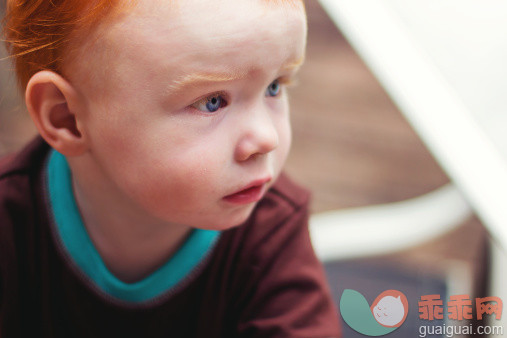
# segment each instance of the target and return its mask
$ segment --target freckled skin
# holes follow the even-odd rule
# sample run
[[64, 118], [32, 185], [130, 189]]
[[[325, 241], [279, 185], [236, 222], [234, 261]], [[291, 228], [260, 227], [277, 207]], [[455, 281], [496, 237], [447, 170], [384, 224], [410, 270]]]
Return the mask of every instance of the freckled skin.
[[[75, 63], [70, 63], [66, 72], [85, 102], [78, 123], [89, 146], [89, 153], [70, 159], [78, 203], [94, 213], [116, 213], [125, 215], [121, 222], [133, 220], [147, 224], [177, 224], [206, 229], [226, 229], [242, 223], [250, 214], [256, 204], [234, 205], [223, 200], [225, 196], [234, 193], [257, 178], [272, 177], [271, 185], [280, 173], [290, 148], [291, 138], [288, 103], [285, 89], [276, 97], [266, 96], [266, 88], [279, 77], [291, 75], [279, 71], [283, 65], [303, 58], [306, 36], [306, 23], [302, 5], [288, 8], [282, 5], [250, 0], [228, 0], [214, 1], [184, 0], [171, 7], [163, 0], [140, 1], [127, 15], [100, 29], [86, 47], [87, 53], [77, 57]], [[231, 72], [246, 74], [239, 79], [217, 83], [203, 83], [174, 92], [168, 89], [174, 81], [188, 74], [199, 72]], [[202, 112], [192, 106], [197, 100], [217, 92], [225, 93], [227, 105], [213, 113]]]

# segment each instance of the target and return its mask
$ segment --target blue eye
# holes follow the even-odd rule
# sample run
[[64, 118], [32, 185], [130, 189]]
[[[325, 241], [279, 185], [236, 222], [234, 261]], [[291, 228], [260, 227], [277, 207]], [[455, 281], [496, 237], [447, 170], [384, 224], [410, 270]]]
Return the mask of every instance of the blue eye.
[[193, 104], [192, 106], [200, 111], [212, 113], [217, 111], [221, 108], [225, 106], [227, 102], [225, 100], [221, 94], [215, 94], [213, 95], [205, 98]]
[[279, 80], [275, 80], [269, 85], [266, 91], [266, 96], [269, 96], [274, 97], [280, 94], [281, 86]]
[[220, 96], [216, 96], [209, 98], [207, 102], [206, 103], [206, 107], [210, 112], [214, 112], [218, 110], [221, 106], [222, 102], [222, 97]]

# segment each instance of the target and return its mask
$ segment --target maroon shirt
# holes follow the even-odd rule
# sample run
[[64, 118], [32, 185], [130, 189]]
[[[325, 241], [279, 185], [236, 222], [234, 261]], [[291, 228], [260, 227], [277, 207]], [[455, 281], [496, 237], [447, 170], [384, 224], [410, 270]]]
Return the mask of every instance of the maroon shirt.
[[38, 137], [16, 157], [0, 161], [0, 337], [245, 337], [339, 337], [338, 318], [321, 265], [313, 252], [308, 233], [308, 193], [295, 185], [283, 174], [259, 203], [250, 217], [243, 225], [223, 232], [208, 259], [175, 289], [154, 302], [136, 305], [121, 303], [98, 292], [66, 258], [54, 238], [42, 182], [44, 162], [50, 147]]

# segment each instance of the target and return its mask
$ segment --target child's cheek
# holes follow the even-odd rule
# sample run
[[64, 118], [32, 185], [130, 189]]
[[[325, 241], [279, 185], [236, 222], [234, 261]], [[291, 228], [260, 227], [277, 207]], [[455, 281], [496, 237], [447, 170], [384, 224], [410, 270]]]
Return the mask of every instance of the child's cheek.
[[154, 165], [143, 168], [139, 168], [141, 177], [138, 181], [135, 176], [132, 179], [131, 183], [135, 185], [140, 184], [136, 187], [131, 187], [136, 191], [146, 208], [151, 209], [156, 213], [169, 215], [178, 213], [193, 212], [200, 210], [217, 201], [222, 197], [218, 187], [223, 179], [221, 171], [217, 167], [205, 154], [191, 156], [192, 152], [189, 152], [188, 156], [168, 156], [163, 161], [159, 161]]

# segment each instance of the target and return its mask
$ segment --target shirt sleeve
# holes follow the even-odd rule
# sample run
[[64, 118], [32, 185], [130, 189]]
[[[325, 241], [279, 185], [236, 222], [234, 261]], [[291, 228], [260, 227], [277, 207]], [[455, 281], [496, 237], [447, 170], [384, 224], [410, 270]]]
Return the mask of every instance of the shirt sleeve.
[[329, 288], [322, 265], [317, 258], [311, 245], [308, 228], [308, 211], [305, 205], [294, 212], [288, 217], [274, 226], [265, 234], [255, 242], [253, 261], [250, 267], [253, 271], [250, 280], [244, 285], [239, 308], [239, 318], [237, 328], [237, 337], [289, 337], [293, 338], [298, 337], [312, 338], [323, 337], [340, 337], [337, 312], [331, 297]]

